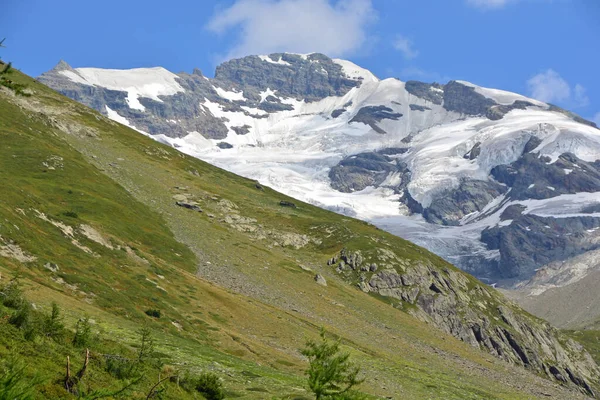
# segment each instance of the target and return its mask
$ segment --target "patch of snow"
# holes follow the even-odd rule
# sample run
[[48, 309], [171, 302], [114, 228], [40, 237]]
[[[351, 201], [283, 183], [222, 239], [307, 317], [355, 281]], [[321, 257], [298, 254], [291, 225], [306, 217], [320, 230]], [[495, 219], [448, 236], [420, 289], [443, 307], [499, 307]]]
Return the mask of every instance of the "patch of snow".
[[270, 56], [262, 55], [257, 56], [263, 61], [274, 64], [290, 66], [291, 65], [290, 63], [283, 60], [282, 60], [281, 56], [278, 60], [274, 61]]
[[341, 66], [343, 73], [351, 79], [362, 79], [363, 83], [370, 82], [377, 82], [380, 80], [368, 70], [364, 69], [349, 61], [340, 59], [333, 59], [333, 62]]
[[528, 187], [528, 189], [533, 189], [531, 188], [535, 187], [535, 184], [530, 184]]
[[71, 81], [79, 84], [90, 85], [90, 83], [84, 78], [75, 71], [69, 70], [62, 70], [57, 73], [67, 77]]
[[277, 93], [269, 88], [265, 89], [267, 90], [261, 92], [260, 95], [261, 99], [260, 101], [261, 103], [265, 101], [268, 96], [275, 96], [276, 94]]
[[120, 115], [115, 111], [111, 109], [107, 106], [105, 104], [105, 108], [107, 113], [108, 118], [109, 118], [114, 121], [131, 128], [147, 136], [151, 136], [146, 132], [141, 130], [132, 125], [131, 124], [126, 118]]
[[566, 175], [568, 175], [574, 171], [571, 169], [565, 169], [567, 168], [563, 169]]
[[244, 96], [243, 92], [244, 91], [240, 92], [227, 91], [219, 87], [214, 87], [215, 90], [220, 97], [231, 101], [243, 101], [247, 99]]

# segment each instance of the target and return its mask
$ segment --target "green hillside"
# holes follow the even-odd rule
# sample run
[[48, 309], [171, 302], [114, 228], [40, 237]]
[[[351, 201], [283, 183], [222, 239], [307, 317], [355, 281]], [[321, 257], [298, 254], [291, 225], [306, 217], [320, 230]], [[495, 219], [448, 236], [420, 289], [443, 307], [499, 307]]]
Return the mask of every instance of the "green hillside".
[[[26, 374], [39, 373], [43, 382], [35, 388], [37, 398], [75, 398], [62, 387], [67, 354], [77, 370], [83, 359], [83, 350], [70, 345], [76, 321], [87, 315], [92, 321], [91, 363], [83, 381], [88, 391], [120, 388], [128, 383], [108, 371], [105, 353], [135, 358], [141, 326], [149, 328], [164, 366], [157, 370], [145, 365], [145, 378], [121, 397], [144, 399], [160, 376], [213, 372], [221, 378], [228, 398], [255, 399], [310, 399], [304, 372], [308, 364], [298, 352], [308, 338], [317, 339], [321, 325], [340, 339], [367, 378], [359, 389], [374, 398], [451, 399], [584, 398], [579, 393], [516, 365], [511, 365], [444, 332], [414, 317], [424, 313], [412, 303], [359, 290], [361, 273], [352, 270], [339, 273], [327, 262], [343, 250], [361, 253], [363, 258], [379, 265], [396, 262], [409, 272], [426, 265], [428, 273], [458, 280], [469, 293], [468, 304], [482, 303], [481, 314], [508, 330], [513, 329], [497, 313], [501, 306], [539, 326], [545, 325], [515, 307], [499, 295], [427, 251], [367, 224], [305, 204], [188, 156], [148, 138], [50, 90], [16, 71], [10, 79], [28, 85], [31, 97], [17, 96], [0, 86], [0, 182], [0, 287], [5, 287], [17, 272], [26, 297], [39, 312], [48, 313], [53, 301], [62, 309], [68, 333], [58, 341], [42, 337], [27, 341], [25, 333], [9, 322], [15, 309], [0, 306], [0, 358], [18, 358], [26, 364]], [[168, 379], [162, 396], [173, 399], [202, 397]], [[327, 287], [314, 282], [317, 272], [327, 280]], [[160, 310], [160, 319], [145, 314], [148, 310]], [[282, 206], [281, 201], [294, 203], [296, 207]]]

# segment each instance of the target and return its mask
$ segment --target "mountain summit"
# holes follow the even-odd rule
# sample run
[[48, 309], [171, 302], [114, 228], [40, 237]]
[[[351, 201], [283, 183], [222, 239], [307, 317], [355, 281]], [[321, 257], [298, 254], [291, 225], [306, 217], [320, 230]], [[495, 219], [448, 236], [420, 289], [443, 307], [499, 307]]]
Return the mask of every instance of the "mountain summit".
[[542, 267], [558, 261], [565, 261], [596, 249], [600, 233], [600, 133], [595, 124], [556, 106], [502, 90], [484, 88], [461, 80], [443, 84], [380, 78], [352, 63], [315, 53], [307, 55], [280, 53], [266, 56], [251, 56], [228, 61], [217, 67], [214, 79], [207, 78], [199, 72], [174, 74], [161, 68], [118, 70], [58, 67], [40, 76], [40, 81], [118, 121], [184, 152], [244, 176], [260, 181], [296, 198], [342, 213], [364, 219], [425, 247], [484, 280], [506, 286], [530, 280]]

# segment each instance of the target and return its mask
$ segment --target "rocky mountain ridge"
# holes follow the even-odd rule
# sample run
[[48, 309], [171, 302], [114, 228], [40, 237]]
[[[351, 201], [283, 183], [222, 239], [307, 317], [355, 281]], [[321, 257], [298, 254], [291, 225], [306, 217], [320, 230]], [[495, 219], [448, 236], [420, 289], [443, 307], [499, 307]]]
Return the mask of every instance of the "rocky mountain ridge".
[[[446, 84], [377, 79], [373, 74], [347, 61], [331, 59], [321, 54], [303, 55], [281, 53], [264, 56], [251, 56], [224, 63], [217, 68], [214, 79], [207, 78], [200, 72], [173, 74], [160, 68], [134, 72], [70, 67], [63, 62], [39, 79], [56, 90], [146, 134], [214, 164], [272, 186], [292, 196], [335, 211], [362, 218], [425, 247], [486, 281], [507, 286], [529, 280], [540, 267], [597, 249], [600, 212], [594, 208], [599, 201], [598, 161], [600, 157], [600, 132], [594, 124], [558, 107], [504, 91], [480, 87], [464, 81], [452, 81]], [[555, 229], [564, 231], [564, 237], [557, 239]]]

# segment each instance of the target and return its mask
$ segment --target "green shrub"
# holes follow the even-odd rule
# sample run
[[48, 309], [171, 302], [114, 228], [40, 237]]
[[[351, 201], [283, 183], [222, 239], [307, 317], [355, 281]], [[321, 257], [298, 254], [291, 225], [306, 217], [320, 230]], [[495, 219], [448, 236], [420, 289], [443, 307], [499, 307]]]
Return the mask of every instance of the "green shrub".
[[149, 309], [145, 311], [145, 314], [151, 317], [156, 318], [160, 318], [161, 316], [161, 311], [157, 309]]
[[14, 277], [5, 285], [0, 288], [0, 298], [4, 306], [15, 309], [19, 309], [25, 302], [18, 277]]
[[119, 356], [106, 356], [105, 370], [113, 376], [121, 380], [130, 379], [135, 376], [135, 370], [133, 361], [127, 358]]
[[78, 218], [78, 214], [76, 212], [72, 211], [67, 211], [62, 214], [65, 216], [71, 218]]
[[91, 329], [91, 325], [89, 321], [89, 317], [86, 317], [79, 319], [76, 325], [76, 329], [74, 337], [72, 342], [75, 347], [81, 347], [79, 348], [87, 347], [91, 344], [92, 334]]
[[28, 302], [23, 302], [19, 308], [13, 313], [9, 319], [9, 323], [20, 329], [24, 329], [28, 325], [31, 323], [32, 315], [32, 305]]
[[225, 395], [222, 383], [218, 376], [215, 374], [210, 372], [206, 372], [198, 375], [186, 375], [179, 380], [179, 385], [185, 390], [189, 392], [197, 392], [203, 395], [208, 400], [221, 400], [225, 398]]
[[50, 315], [44, 315], [43, 320], [42, 330], [42, 334], [47, 337], [52, 339], [57, 340], [63, 335], [64, 329], [64, 323], [63, 325], [60, 309], [57, 304], [53, 301]]

